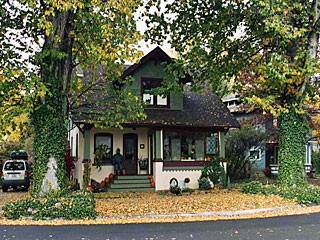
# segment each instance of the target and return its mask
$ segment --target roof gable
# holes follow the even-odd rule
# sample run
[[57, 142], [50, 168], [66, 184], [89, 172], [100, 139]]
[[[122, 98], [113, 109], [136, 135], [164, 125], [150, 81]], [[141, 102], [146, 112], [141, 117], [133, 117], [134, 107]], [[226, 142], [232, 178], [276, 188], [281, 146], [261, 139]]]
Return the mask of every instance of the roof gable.
[[122, 78], [124, 78], [130, 75], [133, 75], [134, 71], [141, 67], [143, 64], [147, 62], [152, 60], [156, 62], [163, 61], [171, 64], [172, 60], [160, 47], [156, 47], [156, 48], [143, 57], [141, 58], [139, 62], [132, 65], [125, 70], [121, 77]]

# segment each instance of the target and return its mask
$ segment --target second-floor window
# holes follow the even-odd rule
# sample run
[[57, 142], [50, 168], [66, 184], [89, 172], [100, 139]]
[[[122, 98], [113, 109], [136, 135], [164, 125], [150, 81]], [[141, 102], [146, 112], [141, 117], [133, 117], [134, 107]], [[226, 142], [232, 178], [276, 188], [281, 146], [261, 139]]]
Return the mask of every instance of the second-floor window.
[[166, 96], [156, 95], [152, 94], [147, 91], [154, 89], [155, 89], [161, 85], [162, 79], [154, 78], [142, 78], [141, 81], [142, 98], [145, 104], [146, 103], [148, 106], [153, 107], [161, 107], [168, 108], [169, 106], [169, 96], [165, 97]]

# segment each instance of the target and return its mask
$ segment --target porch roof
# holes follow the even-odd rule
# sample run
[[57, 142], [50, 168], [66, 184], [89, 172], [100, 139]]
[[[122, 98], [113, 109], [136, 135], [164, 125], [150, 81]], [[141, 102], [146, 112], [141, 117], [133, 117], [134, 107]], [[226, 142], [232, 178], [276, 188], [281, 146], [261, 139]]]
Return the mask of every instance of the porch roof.
[[[228, 128], [239, 128], [240, 125], [236, 119], [217, 95], [211, 92], [207, 91], [203, 94], [198, 93], [185, 90], [183, 98], [183, 110], [174, 110], [158, 108], [146, 108], [145, 111], [147, 118], [138, 122], [127, 122], [122, 125], [152, 126], [164, 126], [173, 127], [178, 126], [185, 127]], [[72, 118], [75, 123], [83, 122], [90, 119], [86, 119], [86, 114], [78, 114], [74, 111]], [[95, 106], [86, 109], [92, 113]], [[81, 109], [82, 113], [85, 109]]]

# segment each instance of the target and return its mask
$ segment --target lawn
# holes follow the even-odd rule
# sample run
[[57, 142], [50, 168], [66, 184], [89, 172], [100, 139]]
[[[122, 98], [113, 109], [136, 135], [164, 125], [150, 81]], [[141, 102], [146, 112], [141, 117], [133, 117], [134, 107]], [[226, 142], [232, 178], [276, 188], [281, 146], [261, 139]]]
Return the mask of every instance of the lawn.
[[[192, 193], [185, 193], [180, 196], [173, 195], [167, 191], [163, 192], [146, 193], [142, 192], [130, 193], [95, 193], [96, 206], [99, 216], [96, 220], [74, 220], [70, 221], [64, 220], [38, 221], [32, 221], [27, 219], [17, 220], [0, 219], [0, 225], [55, 225], [78, 224], [100, 224], [133, 223], [166, 222], [200, 221], [209, 220], [235, 219], [248, 218], [267, 217], [308, 213], [316, 212], [320, 212], [320, 206], [306, 207], [295, 207], [297, 202], [284, 199], [278, 196], [250, 195], [240, 193], [240, 187], [230, 190], [222, 189], [218, 189], [206, 191], [196, 191]], [[198, 213], [245, 210], [255, 209], [276, 208], [290, 207], [279, 211], [269, 211], [250, 214], [241, 214], [229, 216], [218, 215], [208, 216], [186, 217], [179, 216], [156, 218], [157, 217], [136, 216], [140, 215], [166, 214], [179, 213]], [[27, 198], [29, 194], [22, 192], [8, 192], [10, 193], [0, 194], [0, 205], [2, 206], [8, 201]], [[125, 216], [119, 217], [121, 215]]]
[[185, 192], [182, 196], [177, 196], [167, 192], [145, 193], [99, 193], [95, 194], [96, 202], [96, 208], [100, 216], [134, 215], [166, 214], [179, 213], [192, 213], [209, 212], [232, 211], [267, 208], [276, 208], [296, 205], [297, 204], [293, 201], [286, 200], [278, 196], [273, 196], [272, 198], [262, 195], [247, 195], [240, 193], [239, 189], [228, 190], [221, 189], [205, 191], [196, 191], [190, 194]]

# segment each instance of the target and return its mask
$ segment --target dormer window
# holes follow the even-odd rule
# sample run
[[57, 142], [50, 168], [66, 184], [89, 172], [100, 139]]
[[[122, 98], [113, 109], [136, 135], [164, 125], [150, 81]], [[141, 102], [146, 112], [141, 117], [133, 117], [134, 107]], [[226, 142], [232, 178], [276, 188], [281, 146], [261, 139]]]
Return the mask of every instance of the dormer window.
[[148, 90], [157, 89], [155, 88], [159, 87], [163, 79], [153, 78], [142, 78], [141, 81], [141, 85], [142, 97], [144, 104], [145, 102], [147, 106], [152, 107], [158, 107], [169, 108], [169, 96], [165, 97], [160, 95], [156, 95], [148, 93]]

